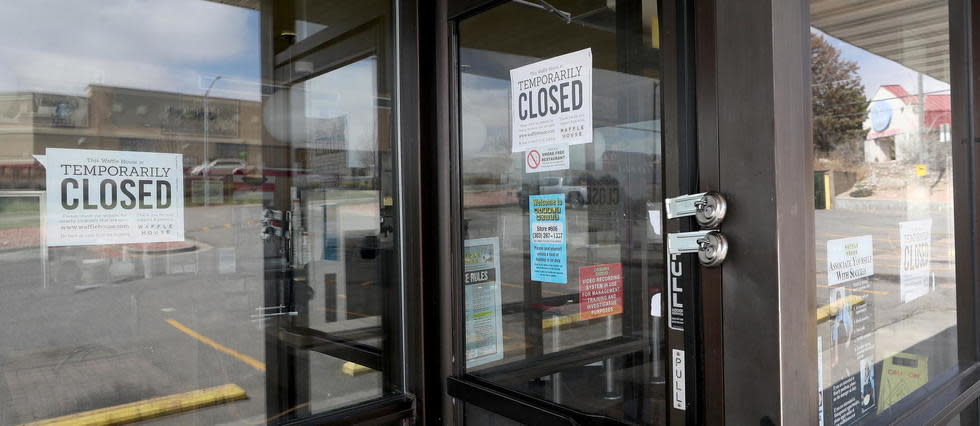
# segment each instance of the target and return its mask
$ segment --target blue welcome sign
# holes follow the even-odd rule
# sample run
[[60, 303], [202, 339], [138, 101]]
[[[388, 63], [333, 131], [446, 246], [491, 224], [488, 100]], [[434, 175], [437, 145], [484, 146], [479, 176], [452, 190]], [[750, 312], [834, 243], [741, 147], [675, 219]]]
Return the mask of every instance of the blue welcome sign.
[[548, 194], [529, 197], [530, 220], [530, 236], [531, 280], [567, 284], [567, 279], [566, 223], [565, 208], [565, 198], [563, 194]]

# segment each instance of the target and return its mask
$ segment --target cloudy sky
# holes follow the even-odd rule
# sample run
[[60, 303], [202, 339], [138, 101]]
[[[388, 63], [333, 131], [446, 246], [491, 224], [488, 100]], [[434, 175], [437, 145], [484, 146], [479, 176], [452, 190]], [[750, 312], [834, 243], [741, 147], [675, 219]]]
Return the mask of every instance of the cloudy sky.
[[101, 0], [97, 2], [70, 0], [2, 0], [0, 6], [0, 91], [35, 91], [82, 94], [89, 83], [195, 94], [202, 94], [212, 78], [222, 76], [212, 93], [216, 96], [258, 100], [259, 61], [258, 12], [201, 0]]

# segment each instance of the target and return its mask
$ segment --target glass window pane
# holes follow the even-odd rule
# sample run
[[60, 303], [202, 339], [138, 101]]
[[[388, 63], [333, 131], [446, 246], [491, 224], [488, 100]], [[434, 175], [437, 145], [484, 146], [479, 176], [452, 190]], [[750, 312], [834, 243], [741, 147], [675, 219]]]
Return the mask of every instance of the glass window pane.
[[960, 172], [952, 168], [951, 116], [948, 8], [946, 2], [918, 3], [914, 2], [811, 0], [811, 44], [817, 273], [818, 381], [822, 397], [820, 415], [824, 425], [852, 424], [894, 414], [900, 401], [921, 396], [924, 384], [943, 380], [958, 363], [956, 327], [956, 288], [953, 216], [953, 175]]
[[402, 357], [388, 342], [398, 333], [401, 284], [398, 271], [392, 96], [391, 2], [348, 2], [183, 0], [165, 1], [4, 1], [0, 6], [0, 199], [0, 379], [0, 424], [20, 424], [168, 397], [167, 407], [190, 403], [196, 391], [214, 399], [189, 410], [163, 410], [162, 424], [260, 424], [290, 421], [400, 391], [400, 380], [393, 371]]
[[[665, 409], [663, 398], [662, 330], [658, 318], [650, 316], [650, 298], [661, 291], [665, 275], [659, 226], [661, 146], [660, 81], [656, 2], [648, 1], [618, 8], [605, 1], [562, 2], [558, 12], [544, 10], [528, 2], [509, 2], [462, 21], [459, 28], [464, 259], [463, 287], [467, 371], [496, 383], [586, 411], [645, 424], [663, 424]], [[524, 119], [558, 115], [552, 124], [524, 124]], [[562, 12], [576, 18], [566, 24]]]

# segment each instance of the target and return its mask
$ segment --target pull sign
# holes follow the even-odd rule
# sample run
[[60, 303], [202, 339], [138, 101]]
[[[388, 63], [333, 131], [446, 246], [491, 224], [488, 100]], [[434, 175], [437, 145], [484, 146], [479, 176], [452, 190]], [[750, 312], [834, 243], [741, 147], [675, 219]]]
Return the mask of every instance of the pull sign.
[[685, 195], [673, 198], [666, 198], [666, 214], [668, 219], [670, 219], [693, 216], [698, 212], [698, 202], [702, 201], [706, 193], [699, 193], [695, 194]]
[[700, 231], [677, 233], [668, 233], [668, 254], [698, 253], [700, 249], [700, 245], [699, 240], [703, 239], [712, 230], [703, 230], [705, 231]]
[[684, 350], [672, 349], [672, 384], [673, 408], [680, 410], [686, 410], [686, 382]]

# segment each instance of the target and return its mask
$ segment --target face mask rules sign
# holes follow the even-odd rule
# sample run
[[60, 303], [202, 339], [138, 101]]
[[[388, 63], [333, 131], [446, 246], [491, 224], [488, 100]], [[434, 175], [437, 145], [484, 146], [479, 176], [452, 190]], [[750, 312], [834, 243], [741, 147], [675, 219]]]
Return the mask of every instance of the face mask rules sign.
[[510, 71], [511, 89], [511, 122], [512, 152], [525, 152], [531, 148], [561, 144], [570, 145], [592, 143], [592, 49], [584, 49], [531, 64]]
[[46, 169], [46, 238], [48, 246], [70, 246], [184, 241], [184, 219], [182, 155], [178, 154], [97, 150], [60, 149], [48, 148], [44, 156], [35, 156]]

